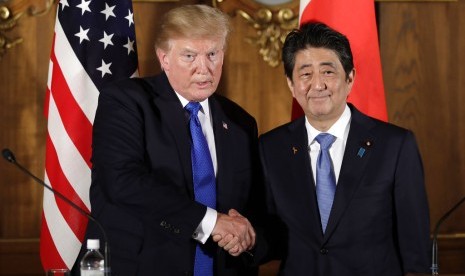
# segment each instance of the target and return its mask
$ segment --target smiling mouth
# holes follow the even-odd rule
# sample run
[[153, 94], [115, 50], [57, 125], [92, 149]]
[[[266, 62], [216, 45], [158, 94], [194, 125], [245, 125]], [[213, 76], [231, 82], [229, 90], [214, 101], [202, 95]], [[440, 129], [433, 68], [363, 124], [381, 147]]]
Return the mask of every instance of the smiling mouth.
[[316, 96], [311, 96], [307, 98], [310, 100], [314, 100], [318, 101], [319, 100], [323, 100], [331, 97], [331, 95], [320, 95]]

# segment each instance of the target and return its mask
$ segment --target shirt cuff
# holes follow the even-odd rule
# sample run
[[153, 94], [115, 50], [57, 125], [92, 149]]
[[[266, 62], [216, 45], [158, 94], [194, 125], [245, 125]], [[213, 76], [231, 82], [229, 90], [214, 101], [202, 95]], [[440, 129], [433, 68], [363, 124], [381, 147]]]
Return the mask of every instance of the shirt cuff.
[[202, 243], [203, 244], [207, 241], [211, 234], [213, 230], [216, 223], [217, 217], [217, 211], [208, 207], [206, 213], [204, 217], [196, 229], [192, 236], [192, 238]]

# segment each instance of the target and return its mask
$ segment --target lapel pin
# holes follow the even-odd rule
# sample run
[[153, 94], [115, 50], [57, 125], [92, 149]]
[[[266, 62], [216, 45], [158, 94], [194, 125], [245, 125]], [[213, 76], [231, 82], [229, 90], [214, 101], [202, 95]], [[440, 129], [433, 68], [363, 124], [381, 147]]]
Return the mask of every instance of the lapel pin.
[[223, 121], [222, 124], [223, 128], [227, 130], [228, 130], [228, 124]]
[[298, 149], [294, 146], [293, 145], [292, 150], [294, 155], [297, 153]]
[[368, 148], [372, 146], [373, 145], [372, 141], [368, 140], [366, 140], [366, 141], [362, 143], [362, 148], [361, 146], [357, 154], [357, 157], [358, 155], [361, 159], [363, 157], [366, 152], [366, 148]]

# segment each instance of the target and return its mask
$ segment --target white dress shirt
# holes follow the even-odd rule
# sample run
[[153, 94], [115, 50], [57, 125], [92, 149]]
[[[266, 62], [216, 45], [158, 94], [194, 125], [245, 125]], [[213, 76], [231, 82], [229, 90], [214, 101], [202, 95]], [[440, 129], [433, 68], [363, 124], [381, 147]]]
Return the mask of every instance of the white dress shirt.
[[[215, 139], [213, 131], [212, 120], [209, 107], [208, 98], [200, 103], [202, 108], [199, 110], [198, 115], [199, 121], [200, 121], [203, 133], [206, 138], [208, 145], [214, 169], [215, 177], [217, 173], [217, 163], [216, 150]], [[193, 234], [193, 238], [201, 243], [205, 243], [211, 234], [216, 223], [217, 217], [217, 211], [207, 206], [207, 211], [204, 217]], [[176, 96], [177, 95], [182, 104], [183, 108], [190, 102], [176, 92]]]
[[[342, 163], [342, 161], [349, 132], [350, 127], [351, 113], [350, 108], [346, 105], [345, 109], [343, 113], [340, 117], [330, 128], [326, 133], [328, 133], [336, 137], [336, 139], [329, 150], [332, 161], [337, 185]], [[310, 122], [306, 118], [306, 127], [308, 138], [309, 144], [308, 146], [312, 169], [314, 181], [316, 185], [316, 164], [318, 156], [320, 149], [320, 145], [314, 138], [321, 133], [321, 132], [316, 129], [308, 123]]]

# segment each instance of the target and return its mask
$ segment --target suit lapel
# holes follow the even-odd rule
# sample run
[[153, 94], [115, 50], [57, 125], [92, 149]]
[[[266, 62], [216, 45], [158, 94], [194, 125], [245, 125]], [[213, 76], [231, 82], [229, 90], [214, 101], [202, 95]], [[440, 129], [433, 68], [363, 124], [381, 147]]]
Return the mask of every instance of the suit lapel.
[[232, 132], [235, 125], [226, 115], [216, 99], [214, 93], [209, 99], [209, 104], [211, 112], [216, 151], [217, 161], [217, 209], [222, 212], [226, 212], [228, 210], [223, 210], [223, 198], [233, 193], [235, 193], [233, 185], [229, 185], [233, 178], [233, 170], [229, 169], [233, 167], [232, 161], [233, 162], [230, 150], [234, 141]]
[[[173, 139], [178, 151], [178, 155], [182, 165], [182, 169], [189, 194], [194, 197], [192, 178], [191, 149], [191, 142], [188, 124], [188, 119], [186, 114], [179, 99], [170, 85], [165, 74], [163, 73], [154, 78], [148, 79], [148, 83], [151, 87], [150, 91], [154, 94], [153, 103], [160, 112], [161, 124], [159, 131], [163, 131], [166, 129], [171, 133], [170, 138]], [[166, 141], [167, 143], [171, 143], [171, 141]]]
[[291, 171], [291, 178], [289, 179], [287, 193], [295, 193], [291, 197], [298, 201], [299, 199], [303, 199], [303, 202], [293, 202], [302, 207], [299, 211], [299, 218], [304, 220], [303, 222], [298, 224], [304, 227], [300, 230], [305, 232], [310, 231], [312, 232], [313, 236], [320, 240], [322, 239], [322, 235], [321, 224], [312, 224], [312, 222], [319, 222], [320, 218], [313, 175], [308, 147], [309, 147], [308, 137], [305, 125], [305, 117], [301, 117], [288, 126], [290, 133], [289, 145], [284, 149], [290, 153], [284, 155], [289, 157], [286, 163], [288, 164]]
[[371, 148], [376, 145], [375, 139], [369, 130], [374, 123], [366, 116], [357, 111], [354, 107], [350, 105], [352, 113], [350, 129], [343, 158], [342, 165], [331, 212], [324, 238], [324, 243], [328, 240], [337, 227], [337, 225], [351, 201], [362, 180], [363, 173], [371, 158]]

